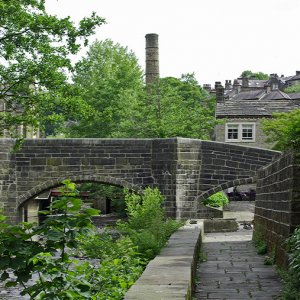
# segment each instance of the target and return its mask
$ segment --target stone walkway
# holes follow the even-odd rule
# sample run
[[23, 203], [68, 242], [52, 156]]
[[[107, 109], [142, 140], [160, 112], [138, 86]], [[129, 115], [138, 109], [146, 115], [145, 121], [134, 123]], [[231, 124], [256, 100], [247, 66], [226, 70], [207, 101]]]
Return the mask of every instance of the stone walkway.
[[274, 299], [280, 299], [282, 286], [280, 281], [272, 266], [264, 265], [264, 256], [257, 255], [254, 247], [251, 242], [252, 236], [252, 230], [241, 229], [236, 232], [205, 234], [203, 246], [203, 257], [205, 261], [198, 263], [197, 274], [196, 291], [193, 299], [259, 299], [263, 300]]

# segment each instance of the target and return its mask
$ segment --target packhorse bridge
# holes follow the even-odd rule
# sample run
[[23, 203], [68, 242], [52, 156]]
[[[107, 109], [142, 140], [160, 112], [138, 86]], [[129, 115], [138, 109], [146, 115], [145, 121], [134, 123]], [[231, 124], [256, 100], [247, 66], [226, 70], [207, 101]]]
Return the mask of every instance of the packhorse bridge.
[[255, 182], [257, 171], [279, 156], [280, 152], [201, 140], [182, 138], [172, 138], [168, 139], [28, 139], [16, 154], [12, 150], [15, 140], [5, 139], [0, 139], [0, 205], [5, 215], [14, 223], [19, 221], [18, 210], [27, 201], [47, 190], [59, 186], [64, 179], [70, 179], [75, 182], [95, 182], [111, 184], [125, 187], [136, 190], [141, 190], [148, 186], [153, 187], [158, 187], [166, 199], [165, 206], [169, 216], [180, 218], [206, 218], [212, 216], [213, 211], [201, 204], [201, 200], [216, 192], [233, 186]]

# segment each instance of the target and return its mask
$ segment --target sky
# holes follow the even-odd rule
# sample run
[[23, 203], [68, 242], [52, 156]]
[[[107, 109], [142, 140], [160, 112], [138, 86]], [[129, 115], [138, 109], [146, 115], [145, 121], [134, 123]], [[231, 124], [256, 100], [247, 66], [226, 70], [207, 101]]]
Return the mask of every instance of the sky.
[[[70, 16], [75, 23], [84, 17], [89, 16], [93, 10], [100, 16], [106, 19], [106, 24], [100, 26], [90, 41], [110, 39], [134, 52], [143, 70], [145, 69], [145, 35], [149, 33], [155, 33], [159, 35], [159, 41], [160, 77], [172, 76], [179, 78], [182, 74], [195, 73], [195, 77], [201, 85], [207, 83], [213, 85], [215, 81], [221, 81], [224, 85], [225, 79], [234, 80], [245, 70], [257, 72], [284, 74], [285, 76], [294, 75], [300, 68], [300, 39], [299, 35], [300, 23], [300, 0], [147, 0], [46, 0], [46, 6], [47, 12], [61, 17]], [[82, 51], [75, 60], [83, 56], [86, 52]]]

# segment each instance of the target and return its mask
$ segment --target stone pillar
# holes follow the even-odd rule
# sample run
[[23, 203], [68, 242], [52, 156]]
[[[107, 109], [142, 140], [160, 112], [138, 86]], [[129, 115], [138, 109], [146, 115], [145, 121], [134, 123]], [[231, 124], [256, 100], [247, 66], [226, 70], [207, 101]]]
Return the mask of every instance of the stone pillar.
[[18, 223], [18, 213], [16, 203], [16, 176], [15, 159], [15, 155], [12, 150], [15, 143], [14, 139], [0, 139], [0, 210], [1, 214], [4, 214], [7, 218], [7, 222], [12, 223]]
[[156, 78], [159, 78], [159, 55], [158, 38], [158, 34], [150, 33], [152, 34], [148, 34], [145, 36], [146, 40], [146, 75], [146, 84], [152, 83]]

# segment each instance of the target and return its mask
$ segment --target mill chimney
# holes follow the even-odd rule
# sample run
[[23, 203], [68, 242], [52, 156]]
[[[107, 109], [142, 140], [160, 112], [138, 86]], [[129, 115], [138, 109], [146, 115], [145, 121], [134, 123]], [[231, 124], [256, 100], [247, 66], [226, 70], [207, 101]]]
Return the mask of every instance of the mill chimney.
[[146, 37], [146, 67], [145, 76], [146, 84], [152, 83], [156, 78], [159, 78], [159, 55], [158, 38], [158, 34], [152, 33], [150, 34], [146, 34], [145, 39]]

